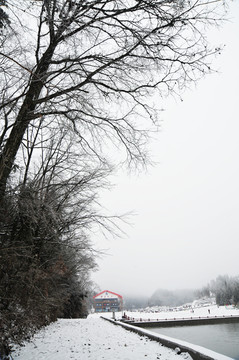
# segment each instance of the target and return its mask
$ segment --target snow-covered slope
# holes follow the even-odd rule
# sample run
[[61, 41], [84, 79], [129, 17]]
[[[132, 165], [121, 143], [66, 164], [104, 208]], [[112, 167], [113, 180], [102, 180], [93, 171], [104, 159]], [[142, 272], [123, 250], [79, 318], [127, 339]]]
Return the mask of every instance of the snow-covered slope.
[[167, 348], [154, 341], [151, 341], [146, 337], [135, 334], [95, 316], [90, 316], [86, 319], [68, 319], [70, 320], [61, 319], [42, 330], [35, 336], [32, 342], [28, 343], [23, 347], [16, 349], [12, 356], [14, 360], [64, 360], [68, 359], [81, 360], [146, 360], [154, 360], [158, 359], [163, 360], [191, 360], [191, 358], [186, 352], [179, 355], [173, 350]]

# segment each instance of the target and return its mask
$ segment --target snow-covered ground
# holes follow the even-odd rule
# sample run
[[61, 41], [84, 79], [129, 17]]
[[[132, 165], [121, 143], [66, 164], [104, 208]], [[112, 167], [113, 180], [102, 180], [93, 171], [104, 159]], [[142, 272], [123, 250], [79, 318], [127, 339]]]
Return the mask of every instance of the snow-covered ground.
[[24, 347], [16, 349], [12, 356], [13, 360], [64, 360], [68, 359], [81, 360], [140, 360], [145, 359], [150, 360], [154, 360], [158, 359], [163, 360], [191, 360], [190, 355], [183, 353], [179, 355], [173, 350], [171, 350], [154, 341], [150, 341], [149, 338], [130, 332], [99, 317], [90, 315], [87, 319], [61, 319], [39, 332], [30, 343], [26, 343]]
[[[191, 356], [186, 353], [178, 354], [173, 350], [166, 348], [156, 341], [152, 341], [148, 338], [126, 330], [107, 321], [100, 318], [100, 314], [92, 314], [86, 319], [61, 319], [38, 332], [35, 336], [32, 341], [19, 348], [16, 349], [12, 355], [13, 360], [63, 360], [67, 359], [82, 360], [140, 360], [144, 359], [153, 360], [182, 360], [184, 359], [191, 360]], [[210, 307], [194, 309], [194, 314], [189, 310], [177, 312], [153, 313], [140, 313], [136, 312], [130, 313], [126, 312], [127, 315], [137, 318], [153, 319], [177, 318], [197, 316], [209, 316], [208, 310], [210, 310], [210, 316], [239, 315], [239, 310], [225, 307], [210, 306]], [[123, 313], [117, 313], [115, 317], [120, 318]], [[112, 318], [112, 312], [104, 315]]]
[[[219, 317], [223, 316], [227, 317], [228, 316], [239, 316], [239, 309], [232, 306], [222, 306], [218, 307], [217, 305], [213, 305], [209, 306], [206, 306], [190, 309], [181, 310], [177, 311], [165, 311], [153, 313], [141, 312], [136, 311], [132, 312], [125, 311], [125, 313], [130, 319], [141, 320], [139, 319], [146, 320], [162, 320], [195, 318]], [[122, 314], [117, 314], [119, 318]]]

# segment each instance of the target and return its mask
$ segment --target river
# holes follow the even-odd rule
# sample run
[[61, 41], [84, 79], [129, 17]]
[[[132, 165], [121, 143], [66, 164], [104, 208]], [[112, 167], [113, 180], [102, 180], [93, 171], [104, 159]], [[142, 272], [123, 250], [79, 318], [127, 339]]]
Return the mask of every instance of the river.
[[149, 330], [161, 334], [166, 335], [173, 338], [183, 340], [193, 344], [199, 345], [214, 351], [221, 354], [228, 356], [235, 360], [239, 360], [239, 322], [221, 324], [201, 325], [187, 326], [167, 327], [169, 328], [150, 327]]

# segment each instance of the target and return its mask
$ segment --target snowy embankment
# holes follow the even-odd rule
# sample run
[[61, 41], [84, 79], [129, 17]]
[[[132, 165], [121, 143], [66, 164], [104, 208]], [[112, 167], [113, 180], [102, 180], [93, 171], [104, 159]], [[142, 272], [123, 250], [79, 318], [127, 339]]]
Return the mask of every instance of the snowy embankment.
[[[235, 308], [232, 306], [222, 306], [218, 307], [217, 305], [210, 305], [212, 306], [207, 306], [195, 308], [191, 309], [191, 308], [183, 310], [173, 311], [151, 312], [150, 313], [146, 312], [137, 312], [139, 311], [131, 312], [125, 311], [126, 316], [132, 319], [138, 320], [142, 319], [142, 321], [159, 320], [185, 319], [189, 319], [194, 318], [194, 319], [201, 318], [227, 317], [239, 317], [239, 309]], [[118, 317], [121, 317], [120, 313]]]
[[[128, 331], [121, 327], [101, 319], [99, 315], [94, 314], [85, 319], [61, 319], [37, 333], [31, 342], [20, 348], [16, 348], [12, 356], [12, 360], [63, 360], [67, 359], [82, 360], [139, 360], [143, 359], [154, 360], [158, 359], [163, 360], [175, 360], [192, 359], [189, 354], [185, 353], [177, 354], [175, 351], [163, 346], [159, 343], [155, 341], [151, 341], [147, 336], [140, 335]], [[127, 316], [131, 316], [135, 318], [156, 319], [174, 318], [209, 315], [208, 309], [210, 312], [210, 316], [239, 316], [239, 310], [225, 307], [210, 306], [208, 307], [194, 309], [194, 314], [190, 310], [175, 312], [147, 313], [132, 312], [132, 313], [126, 312]], [[103, 315], [112, 318], [112, 312]], [[121, 319], [122, 313], [117, 313], [116, 317]]]
[[159, 343], [151, 340], [147, 337], [136, 334], [128, 331], [119, 326], [116, 326], [102, 319], [98, 316], [91, 315], [86, 319], [61, 319], [42, 330], [36, 335], [30, 343], [26, 343], [25, 346], [16, 349], [12, 356], [13, 360], [63, 360], [67, 359], [82, 360], [141, 360], [143, 359], [154, 360], [158, 359], [163, 360], [191, 360], [192, 358], [186, 353], [177, 354], [175, 351], [163, 346]]

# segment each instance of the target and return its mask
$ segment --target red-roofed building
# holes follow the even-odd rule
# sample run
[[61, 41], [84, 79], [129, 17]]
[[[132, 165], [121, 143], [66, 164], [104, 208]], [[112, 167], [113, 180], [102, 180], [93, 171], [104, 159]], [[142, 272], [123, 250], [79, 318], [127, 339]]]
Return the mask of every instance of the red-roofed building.
[[94, 301], [94, 304], [95, 312], [106, 312], [113, 311], [118, 312], [116, 311], [121, 311], [123, 307], [123, 298], [122, 296], [118, 294], [108, 290], [104, 290], [98, 294], [93, 297]]

